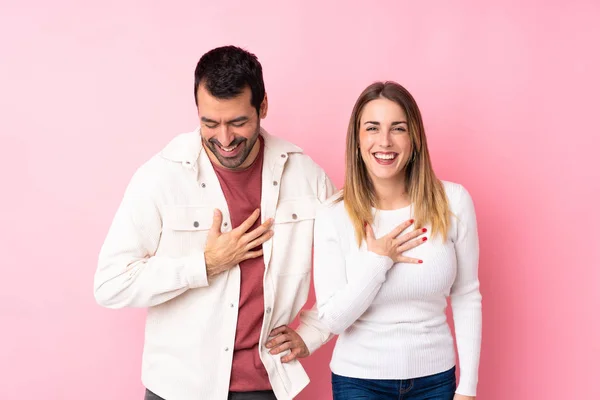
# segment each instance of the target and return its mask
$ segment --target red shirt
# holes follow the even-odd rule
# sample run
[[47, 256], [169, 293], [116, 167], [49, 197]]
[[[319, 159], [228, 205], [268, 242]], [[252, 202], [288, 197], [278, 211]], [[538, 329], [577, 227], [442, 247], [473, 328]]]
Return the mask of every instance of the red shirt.
[[[237, 325], [230, 384], [230, 391], [239, 392], [267, 390], [271, 390], [267, 372], [259, 356], [258, 347], [264, 312], [263, 278], [265, 269], [263, 256], [240, 262], [241, 282]], [[244, 170], [237, 171], [227, 169], [213, 163], [214, 168], [228, 205], [232, 225], [232, 229], [238, 226], [251, 215], [253, 211], [261, 207], [262, 171], [264, 155], [264, 141], [259, 137], [260, 149], [256, 159], [251, 166]], [[261, 223], [259, 217], [250, 230], [257, 228]]]

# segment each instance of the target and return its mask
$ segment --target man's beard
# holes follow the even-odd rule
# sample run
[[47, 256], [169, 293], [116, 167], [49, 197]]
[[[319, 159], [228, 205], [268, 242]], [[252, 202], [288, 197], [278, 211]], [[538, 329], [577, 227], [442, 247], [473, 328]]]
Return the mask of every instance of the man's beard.
[[[222, 146], [220, 142], [214, 137], [207, 140], [203, 139], [205, 145], [214, 155], [222, 166], [229, 169], [239, 169], [246, 160], [258, 139], [260, 132], [260, 125], [258, 125], [254, 135], [249, 139], [241, 137], [235, 137], [233, 141], [227, 146]], [[231, 147], [234, 146], [244, 146], [239, 151], [239, 152], [236, 156], [230, 157], [223, 156], [217, 147]], [[233, 151], [239, 150], [237, 148]]]

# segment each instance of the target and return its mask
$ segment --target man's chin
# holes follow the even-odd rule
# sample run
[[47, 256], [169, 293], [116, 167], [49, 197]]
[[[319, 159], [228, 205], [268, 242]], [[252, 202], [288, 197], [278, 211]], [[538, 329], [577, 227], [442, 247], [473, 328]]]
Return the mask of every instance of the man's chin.
[[218, 160], [221, 165], [222, 166], [229, 169], [236, 169], [240, 167], [243, 164], [244, 160], [240, 160], [239, 157], [236, 157], [231, 159], [218, 157]]
[[218, 152], [214, 153], [221, 166], [230, 169], [236, 169], [240, 167], [245, 161], [248, 154], [242, 153], [237, 156], [233, 157], [225, 157]]
[[233, 169], [239, 167], [243, 162], [242, 158], [244, 153], [242, 153], [234, 157], [227, 157], [223, 156], [219, 150], [217, 149], [215, 145], [211, 144], [208, 148], [214, 157], [218, 162], [222, 166], [226, 168]]

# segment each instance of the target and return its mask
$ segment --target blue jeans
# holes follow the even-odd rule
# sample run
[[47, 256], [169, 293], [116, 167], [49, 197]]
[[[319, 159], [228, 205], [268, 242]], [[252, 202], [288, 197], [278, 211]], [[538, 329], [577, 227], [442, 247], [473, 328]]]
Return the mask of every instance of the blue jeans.
[[454, 367], [449, 370], [444, 372], [428, 376], [404, 380], [390, 380], [353, 378], [332, 374], [333, 400], [452, 400], [456, 389], [456, 368]]

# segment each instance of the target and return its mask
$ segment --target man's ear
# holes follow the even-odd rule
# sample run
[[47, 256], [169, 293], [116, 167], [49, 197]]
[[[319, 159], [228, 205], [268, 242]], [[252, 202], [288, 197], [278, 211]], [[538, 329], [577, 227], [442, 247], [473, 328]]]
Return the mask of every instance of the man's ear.
[[268, 98], [266, 92], [263, 100], [260, 106], [259, 118], [262, 119], [266, 118], [268, 109]]

